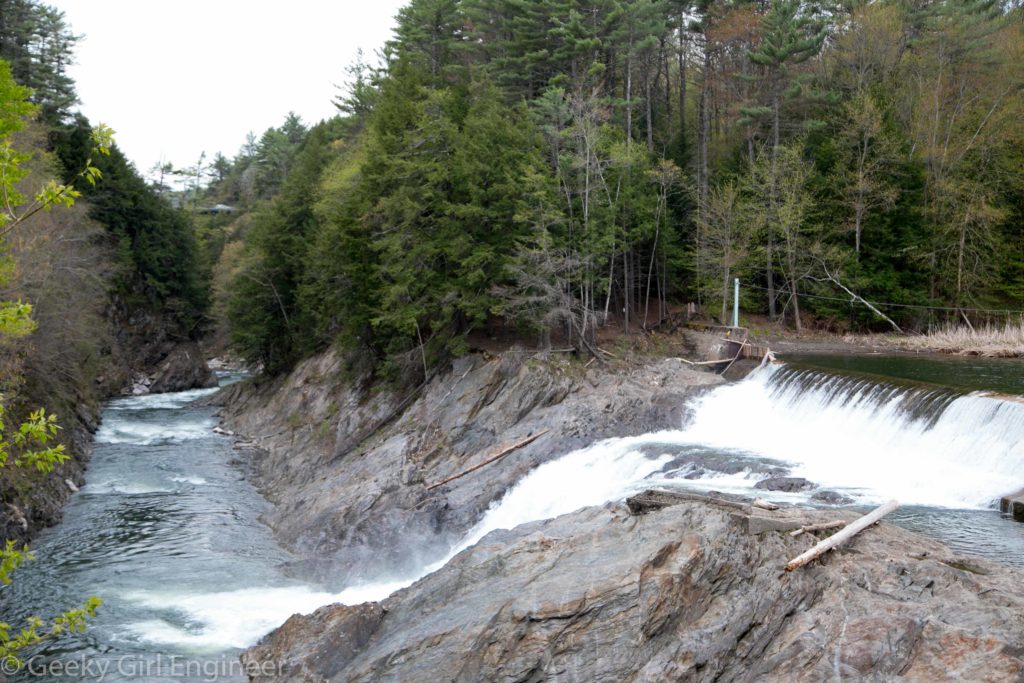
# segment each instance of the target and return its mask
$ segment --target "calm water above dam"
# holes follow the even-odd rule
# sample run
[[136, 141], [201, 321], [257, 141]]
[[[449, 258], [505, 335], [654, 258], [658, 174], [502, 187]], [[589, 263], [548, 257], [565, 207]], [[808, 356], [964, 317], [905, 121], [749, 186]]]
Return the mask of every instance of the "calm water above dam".
[[869, 373], [887, 378], [913, 380], [969, 391], [991, 391], [1024, 396], [1024, 359], [1003, 358], [960, 357], [926, 354], [902, 354], [898, 355], [880, 354], [782, 354], [783, 361], [825, 369]]

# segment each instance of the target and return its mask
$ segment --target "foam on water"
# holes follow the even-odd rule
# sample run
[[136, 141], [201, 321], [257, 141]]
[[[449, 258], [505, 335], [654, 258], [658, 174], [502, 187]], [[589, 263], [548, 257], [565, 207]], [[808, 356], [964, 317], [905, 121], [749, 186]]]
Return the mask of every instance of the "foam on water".
[[140, 592], [126, 595], [125, 599], [140, 606], [166, 614], [166, 618], [145, 620], [127, 625], [125, 634], [128, 639], [198, 650], [216, 650], [248, 647], [296, 613], [309, 613], [325, 605], [339, 603], [353, 605], [365, 602], [382, 600], [394, 592], [411, 584], [414, 578], [402, 581], [391, 581], [350, 587], [338, 593], [316, 591], [304, 586], [253, 588], [213, 593], [190, 593]]
[[636, 447], [659, 440], [665, 432], [637, 437], [610, 439], [570, 453], [560, 459], [543, 464], [526, 475], [498, 502], [491, 506], [480, 521], [455, 548], [449, 557], [474, 544], [495, 529], [510, 529], [528, 522], [551, 518], [585, 507], [624, 497], [645, 488], [644, 480], [661, 469], [671, 458], [668, 454], [651, 457], [640, 452]]
[[180, 646], [190, 649], [222, 649], [248, 647], [256, 638], [278, 626], [294, 613], [309, 613], [321, 606], [335, 602], [332, 594], [313, 590], [307, 587], [297, 586], [280, 588], [251, 588], [228, 592], [191, 594], [156, 592], [140, 592], [124, 596], [128, 601], [159, 612], [167, 612], [167, 618], [143, 621], [127, 625], [126, 629], [132, 638], [154, 643]]
[[124, 418], [108, 414], [96, 434], [95, 439], [96, 443], [114, 444], [151, 445], [161, 443], [169, 443], [208, 438], [215, 423], [211, 418], [204, 418], [191, 421], [185, 420], [169, 423], [156, 421], [148, 422], [138, 419]]
[[694, 420], [680, 435], [685, 441], [777, 459], [792, 464], [791, 475], [804, 477], [824, 487], [851, 490], [868, 503], [895, 497], [906, 504], [966, 509], [988, 508], [999, 496], [1024, 484], [1024, 404], [984, 394], [950, 396], [928, 411], [916, 411], [923, 397], [934, 402], [927, 389], [879, 389], [876, 383], [840, 390], [824, 376], [809, 383], [778, 383], [783, 367], [767, 366], [743, 382], [716, 389], [695, 402]]
[[180, 392], [147, 394], [136, 396], [127, 396], [111, 400], [107, 405], [108, 410], [130, 411], [180, 408], [198, 399], [215, 393], [219, 388], [206, 388]]
[[193, 476], [171, 476], [170, 480], [177, 483], [183, 483], [197, 486], [206, 485], [208, 482], [201, 477]]
[[84, 489], [84, 493], [91, 494], [101, 493], [108, 494], [131, 495], [140, 495], [162, 493], [169, 493], [174, 492], [172, 488], [159, 486], [140, 482], [127, 482], [118, 480], [108, 481], [88, 484]]

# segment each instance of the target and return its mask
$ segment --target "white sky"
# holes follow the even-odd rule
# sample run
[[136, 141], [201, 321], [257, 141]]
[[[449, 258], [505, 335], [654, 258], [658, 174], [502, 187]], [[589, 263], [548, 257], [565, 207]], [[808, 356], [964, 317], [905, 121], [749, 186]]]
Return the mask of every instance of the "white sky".
[[308, 125], [335, 114], [331, 100], [360, 47], [370, 62], [392, 33], [395, 13], [409, 0], [292, 0], [270, 3], [229, 0], [46, 0], [64, 12], [73, 33], [84, 36], [76, 48], [77, 64], [70, 69], [85, 113], [93, 123], [102, 122], [114, 128], [118, 145], [144, 175], [161, 159], [179, 166], [194, 165], [204, 150], [209, 160], [217, 151], [234, 158], [250, 130], [259, 135], [269, 127], [280, 125], [289, 111], [296, 111]]

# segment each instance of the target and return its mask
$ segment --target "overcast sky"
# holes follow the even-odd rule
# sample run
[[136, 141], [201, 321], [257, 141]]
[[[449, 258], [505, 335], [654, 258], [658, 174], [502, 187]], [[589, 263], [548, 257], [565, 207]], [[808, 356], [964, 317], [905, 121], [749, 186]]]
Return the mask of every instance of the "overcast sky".
[[246, 2], [235, 0], [177, 0], [168, 3], [145, 0], [47, 0], [63, 12], [74, 33], [85, 36], [77, 45], [77, 64], [69, 71], [76, 82], [82, 110], [94, 122], [103, 122], [115, 129], [117, 143], [143, 174], [162, 159], [179, 166], [193, 165], [204, 150], [210, 159], [218, 151], [233, 158], [250, 130], [259, 135], [268, 127], [280, 125], [289, 111], [296, 111], [308, 125], [335, 113], [331, 100], [360, 47], [370, 59], [391, 35], [395, 14], [408, 0]]

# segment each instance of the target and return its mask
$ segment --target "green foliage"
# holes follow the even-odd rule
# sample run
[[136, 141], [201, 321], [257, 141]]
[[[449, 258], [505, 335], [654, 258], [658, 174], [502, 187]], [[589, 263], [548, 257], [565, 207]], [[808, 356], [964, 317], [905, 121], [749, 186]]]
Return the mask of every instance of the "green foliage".
[[[11, 633], [11, 625], [0, 622], [0, 661], [8, 668], [16, 670], [22, 663], [18, 654], [27, 648], [49, 639], [58, 637], [66, 633], [83, 632], [89, 618], [94, 617], [98, 609], [102, 604], [102, 600], [91, 596], [81, 608], [70, 610], [55, 618], [48, 624], [38, 617], [32, 617], [27, 620], [26, 627], [14, 634]], [[8, 543], [7, 553], [11, 551], [11, 547]]]
[[[248, 142], [222, 179], [223, 196], [273, 198], [254, 212], [229, 305], [235, 342], [244, 355], [276, 371], [333, 342], [379, 372], [414, 381], [448, 357], [464, 351], [468, 334], [504, 323], [586, 350], [602, 325], [649, 329], [669, 316], [671, 301], [695, 301], [720, 316], [734, 276], [749, 282], [744, 305], [772, 312], [777, 302], [799, 327], [802, 316], [849, 328], [878, 325], [873, 313], [828, 300], [837, 293], [834, 278], [871, 300], [920, 305], [1024, 305], [1019, 220], [1023, 216], [1020, 112], [1024, 79], [1022, 28], [993, 1], [841, 3], [656, 0], [415, 0], [402, 10], [379, 69], [356, 62], [332, 135], [314, 129], [297, 149], [283, 126]], [[928, 321], [908, 308], [892, 313], [912, 327]], [[777, 284], [771, 306], [761, 291]]]
[[[52, 125], [60, 123], [68, 117], [70, 108], [78, 101], [73, 81], [67, 74], [67, 67], [73, 63], [73, 49], [78, 39], [65, 22], [63, 12], [36, 0], [0, 0], [0, 58], [11, 65], [13, 77], [21, 84], [32, 90], [31, 100], [39, 105], [44, 121]], [[0, 101], [7, 102], [6, 98], [0, 97]]]
[[[12, 261], [5, 256], [11, 231], [28, 228], [34, 215], [55, 205], [71, 206], [80, 194], [71, 184], [46, 183], [26, 207], [23, 197], [17, 193], [16, 183], [26, 176], [23, 166], [31, 156], [15, 151], [11, 139], [34, 109], [27, 101], [29, 91], [13, 84], [7, 63], [0, 61], [0, 193], [3, 197], [4, 207], [0, 224], [0, 284], [5, 284], [12, 276]], [[56, 416], [39, 408], [12, 429], [7, 425], [4, 397], [0, 396], [0, 469], [12, 467], [40, 475], [50, 474], [59, 465], [68, 459], [64, 445], [53, 443], [60, 429]], [[93, 616], [100, 603], [99, 598], [90, 598], [82, 608], [69, 611], [57, 617], [48, 625], [39, 617], [32, 617], [21, 631], [12, 635], [10, 625], [0, 622], [0, 662], [18, 664], [21, 651], [47, 638], [84, 629], [87, 618]], [[0, 302], [0, 345], [24, 337], [34, 330], [35, 324], [31, 317], [32, 307], [26, 303]], [[0, 553], [0, 583], [7, 585], [12, 582], [12, 573], [31, 558], [28, 548], [8, 539]], [[101, 173], [88, 160], [75, 178], [94, 183]], [[108, 129], [100, 127], [94, 139], [98, 151], [104, 154], [109, 150], [110, 134]]]
[[[81, 194], [89, 200], [89, 216], [105, 227], [108, 241], [118, 255], [120, 268], [114, 283], [119, 295], [132, 306], [163, 310], [176, 325], [181, 336], [195, 336], [201, 331], [208, 300], [207, 290], [200, 268], [195, 237], [188, 215], [172, 208], [152, 190], [111, 140], [109, 128], [92, 126], [80, 115], [74, 124], [63, 129], [56, 137], [57, 153], [63, 164], [68, 183], [79, 177], [87, 181], [81, 188]], [[95, 158], [92, 151], [96, 149], [108, 152]], [[77, 173], [72, 169], [86, 169]], [[103, 183], [94, 182], [102, 177]]]
[[339, 139], [345, 126], [336, 120], [315, 126], [296, 157], [291, 173], [287, 175], [275, 200], [254, 215], [252, 228], [248, 236], [246, 262], [234, 280], [228, 312], [233, 323], [232, 334], [234, 343], [246, 357], [262, 363], [270, 372], [286, 367], [297, 358], [298, 353], [309, 348], [308, 332], [299, 303], [298, 291], [302, 282], [315, 224], [314, 210], [318, 195], [318, 185], [323, 170], [335, 155], [330, 143]]

